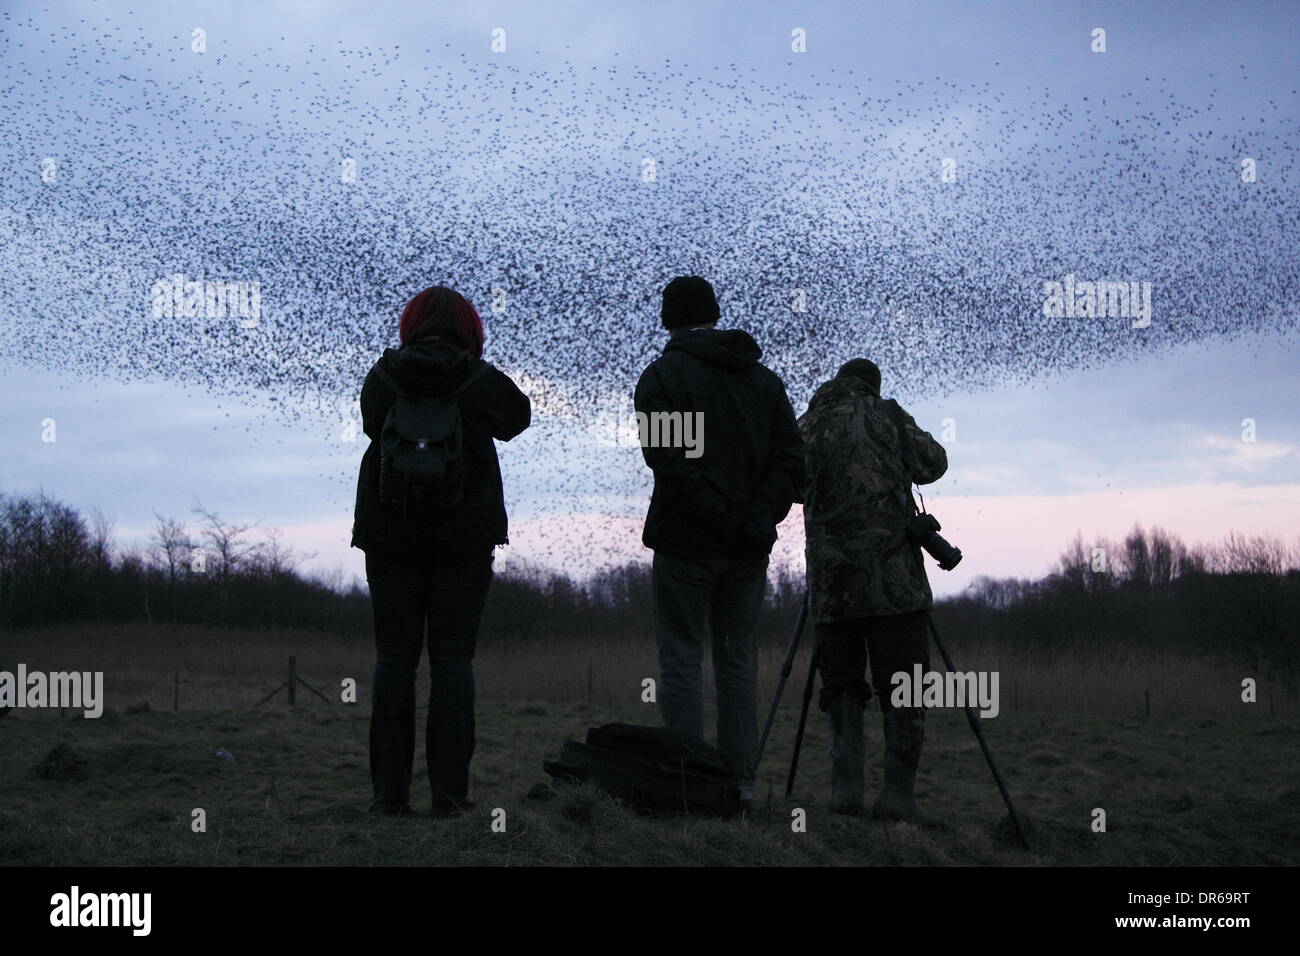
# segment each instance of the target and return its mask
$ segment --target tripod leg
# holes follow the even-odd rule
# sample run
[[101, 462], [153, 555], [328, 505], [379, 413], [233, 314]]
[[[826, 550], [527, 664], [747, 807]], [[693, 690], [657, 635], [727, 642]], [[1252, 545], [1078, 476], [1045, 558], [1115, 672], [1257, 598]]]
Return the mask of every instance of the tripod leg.
[[797, 771], [798, 762], [806, 726], [809, 709], [813, 693], [821, 651], [821, 642], [816, 640], [810, 662], [808, 677], [803, 695], [801, 713], [796, 736], [786, 788], [786, 797], [791, 796]]
[[[1014, 807], [1011, 797], [992, 755], [981, 728], [978, 715], [968, 704], [964, 709], [969, 723], [979, 743], [1003, 799], [1020, 840], [1026, 849], [1032, 851], [1032, 847], [1020, 819]], [[929, 628], [947, 669], [951, 672], [957, 671], [943, 644], [932, 617], [928, 615]]]
[[779, 681], [771, 704], [754, 759], [754, 770], [756, 774], [763, 755], [785, 685], [793, 669], [793, 663], [805, 624], [808, 610], [808, 597], [806, 593], [799, 610], [780, 675]]

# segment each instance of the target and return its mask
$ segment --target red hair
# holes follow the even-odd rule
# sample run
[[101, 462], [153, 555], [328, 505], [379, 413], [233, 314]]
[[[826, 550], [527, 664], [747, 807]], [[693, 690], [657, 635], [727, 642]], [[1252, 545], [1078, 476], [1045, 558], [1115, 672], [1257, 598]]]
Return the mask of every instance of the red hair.
[[408, 301], [399, 320], [399, 341], [404, 345], [430, 335], [444, 335], [455, 339], [477, 358], [481, 358], [484, 339], [484, 331], [480, 317], [470, 302], [458, 293], [446, 286], [434, 286], [419, 292]]

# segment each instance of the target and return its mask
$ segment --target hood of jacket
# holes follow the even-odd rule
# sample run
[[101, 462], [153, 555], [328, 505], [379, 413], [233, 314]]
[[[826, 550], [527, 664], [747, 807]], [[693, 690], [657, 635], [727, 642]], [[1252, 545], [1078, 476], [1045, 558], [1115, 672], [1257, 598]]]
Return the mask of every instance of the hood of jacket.
[[687, 330], [673, 336], [665, 347], [665, 354], [675, 351], [685, 352], [713, 365], [736, 369], [752, 365], [761, 357], [762, 351], [753, 338], [743, 330], [733, 329], [722, 330], [712, 329]]
[[395, 349], [387, 348], [379, 361], [379, 370], [402, 390], [418, 394], [440, 395], [455, 389], [473, 369], [476, 362], [469, 351], [457, 343], [435, 336], [429, 336]]
[[869, 397], [879, 398], [879, 392], [868, 383], [854, 376], [837, 376], [825, 382], [816, 389], [809, 403], [808, 412], [823, 404]]

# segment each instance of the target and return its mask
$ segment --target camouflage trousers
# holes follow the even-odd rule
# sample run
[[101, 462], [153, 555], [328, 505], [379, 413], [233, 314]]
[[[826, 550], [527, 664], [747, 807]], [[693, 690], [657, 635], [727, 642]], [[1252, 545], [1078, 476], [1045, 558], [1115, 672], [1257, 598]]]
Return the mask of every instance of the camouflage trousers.
[[[822, 681], [820, 707], [825, 712], [834, 698], [846, 693], [865, 704], [873, 695], [872, 683], [884, 714], [893, 709], [889, 701], [892, 675], [899, 671], [911, 672], [914, 665], [919, 663], [926, 672], [931, 664], [928, 649], [928, 610], [900, 614], [879, 616], [818, 624], [816, 630], [819, 643], [819, 673]], [[866, 682], [869, 661], [871, 683]]]
[[865, 679], [869, 665], [882, 715], [887, 750], [908, 769], [914, 772], [918, 764], [924, 732], [925, 708], [894, 708], [890, 700], [893, 674], [902, 670], [910, 674], [915, 663], [927, 672], [930, 667], [928, 644], [928, 609], [900, 614], [878, 616], [817, 625], [817, 638], [819, 642], [819, 671], [822, 683], [819, 705], [822, 712], [830, 711], [835, 700], [844, 694], [857, 699], [864, 708], [873, 695], [872, 686]]

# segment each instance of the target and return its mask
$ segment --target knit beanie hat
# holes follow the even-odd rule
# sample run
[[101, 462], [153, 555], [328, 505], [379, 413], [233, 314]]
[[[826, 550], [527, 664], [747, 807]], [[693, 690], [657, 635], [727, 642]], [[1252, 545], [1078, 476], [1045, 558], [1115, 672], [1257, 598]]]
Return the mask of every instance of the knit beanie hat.
[[663, 291], [661, 318], [663, 327], [668, 330], [709, 324], [717, 321], [721, 315], [713, 288], [709, 282], [699, 276], [679, 276], [670, 281]]
[[857, 358], [845, 363], [837, 373], [837, 377], [854, 377], [869, 384], [879, 393], [881, 382], [881, 373], [876, 363], [864, 358]]

